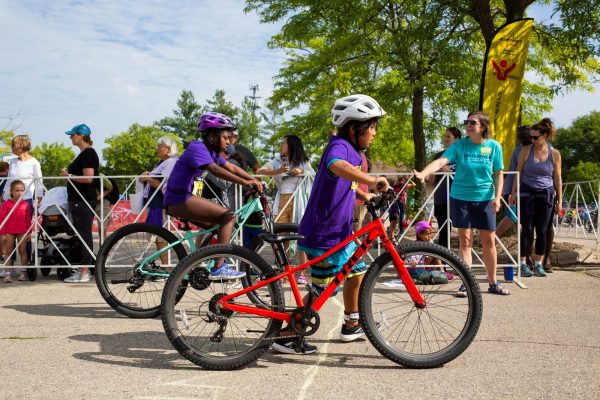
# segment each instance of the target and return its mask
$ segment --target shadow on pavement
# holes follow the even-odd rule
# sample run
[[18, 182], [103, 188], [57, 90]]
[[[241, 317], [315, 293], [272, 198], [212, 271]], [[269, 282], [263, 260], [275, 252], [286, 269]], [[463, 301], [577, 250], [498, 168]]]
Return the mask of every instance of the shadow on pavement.
[[29, 305], [7, 305], [2, 307], [4, 308], [11, 309], [28, 314], [46, 316], [72, 317], [91, 318], [95, 319], [102, 318], [117, 318], [121, 319], [126, 317], [121, 315], [105, 304], [103, 303], [78, 303], [76, 304], [51, 304]]
[[[101, 349], [96, 352], [73, 353], [74, 358], [91, 362], [127, 367], [156, 369], [183, 370], [203, 369], [183, 358], [171, 345], [163, 332], [147, 331], [129, 333], [80, 335], [70, 336], [71, 340], [97, 343]], [[404, 368], [389, 361], [389, 365], [373, 366], [373, 359], [383, 359], [383, 356], [376, 354], [371, 355], [359, 354], [335, 353], [326, 353], [325, 360], [321, 359], [319, 365], [323, 367], [329, 367], [357, 369], [365, 368], [386, 370]], [[274, 365], [291, 364], [313, 366], [320, 354], [308, 355], [296, 355], [279, 354], [269, 350], [256, 361], [244, 368], [255, 368], [264, 369]], [[326, 344], [328, 340], [311, 340], [316, 344]], [[364, 345], [370, 345], [366, 341]]]
[[199, 369], [201, 368], [189, 362], [177, 353], [170, 344], [164, 332], [149, 331], [109, 334], [74, 335], [68, 338], [72, 340], [97, 343], [101, 349], [97, 352], [74, 353], [73, 357], [82, 360], [98, 363], [128, 367], [141, 368], [178, 370], [189, 369]]

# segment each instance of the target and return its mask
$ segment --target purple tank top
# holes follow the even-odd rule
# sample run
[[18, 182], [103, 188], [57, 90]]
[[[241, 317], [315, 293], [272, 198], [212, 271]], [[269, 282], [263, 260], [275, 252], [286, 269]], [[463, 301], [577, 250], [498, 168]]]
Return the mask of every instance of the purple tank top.
[[[534, 156], [533, 145], [524, 166], [521, 183], [537, 191], [546, 189], [553, 186], [554, 184], [553, 180], [554, 168], [552, 152], [552, 146], [548, 143], [548, 156], [546, 160], [542, 162], [534, 162]], [[524, 194], [522, 189], [521, 194]]]

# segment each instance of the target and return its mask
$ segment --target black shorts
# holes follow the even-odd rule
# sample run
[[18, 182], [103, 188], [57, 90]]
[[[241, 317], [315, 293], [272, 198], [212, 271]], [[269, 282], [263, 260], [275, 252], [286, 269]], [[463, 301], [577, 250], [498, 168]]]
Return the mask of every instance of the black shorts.
[[453, 226], [457, 228], [468, 228], [484, 230], [490, 230], [495, 231], [496, 227], [496, 215], [495, 210], [492, 209], [492, 200], [482, 201], [465, 201], [452, 198], [450, 204], [451, 218]]

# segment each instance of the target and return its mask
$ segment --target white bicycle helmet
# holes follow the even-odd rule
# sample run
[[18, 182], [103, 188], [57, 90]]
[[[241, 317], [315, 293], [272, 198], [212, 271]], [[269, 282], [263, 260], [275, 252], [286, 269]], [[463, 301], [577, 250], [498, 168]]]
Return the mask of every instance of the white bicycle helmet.
[[365, 121], [374, 118], [378, 118], [384, 116], [386, 113], [378, 103], [374, 99], [369, 96], [361, 94], [356, 94], [341, 98], [336, 101], [332, 110], [332, 116], [333, 124], [337, 127], [343, 127], [347, 121], [352, 120]]

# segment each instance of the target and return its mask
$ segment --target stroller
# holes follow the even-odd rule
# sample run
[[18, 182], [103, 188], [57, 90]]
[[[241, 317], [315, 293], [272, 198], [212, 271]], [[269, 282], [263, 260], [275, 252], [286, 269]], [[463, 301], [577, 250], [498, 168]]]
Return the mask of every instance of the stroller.
[[[40, 205], [40, 215], [42, 219], [41, 228], [38, 233], [38, 256], [40, 259], [40, 268], [42, 275], [47, 276], [51, 273], [51, 267], [41, 267], [57, 265], [74, 264], [81, 262], [82, 256], [82, 246], [80, 241], [69, 224], [69, 220], [65, 216], [70, 217], [67, 209], [66, 196], [66, 188], [60, 187], [51, 189], [43, 199]], [[71, 268], [57, 267], [56, 273], [62, 281], [71, 275]], [[28, 271], [28, 276], [29, 280], [35, 280], [37, 277], [37, 270], [31, 267]], [[45, 202], [46, 198], [53, 199]], [[63, 200], [65, 201], [57, 201], [57, 199]]]

